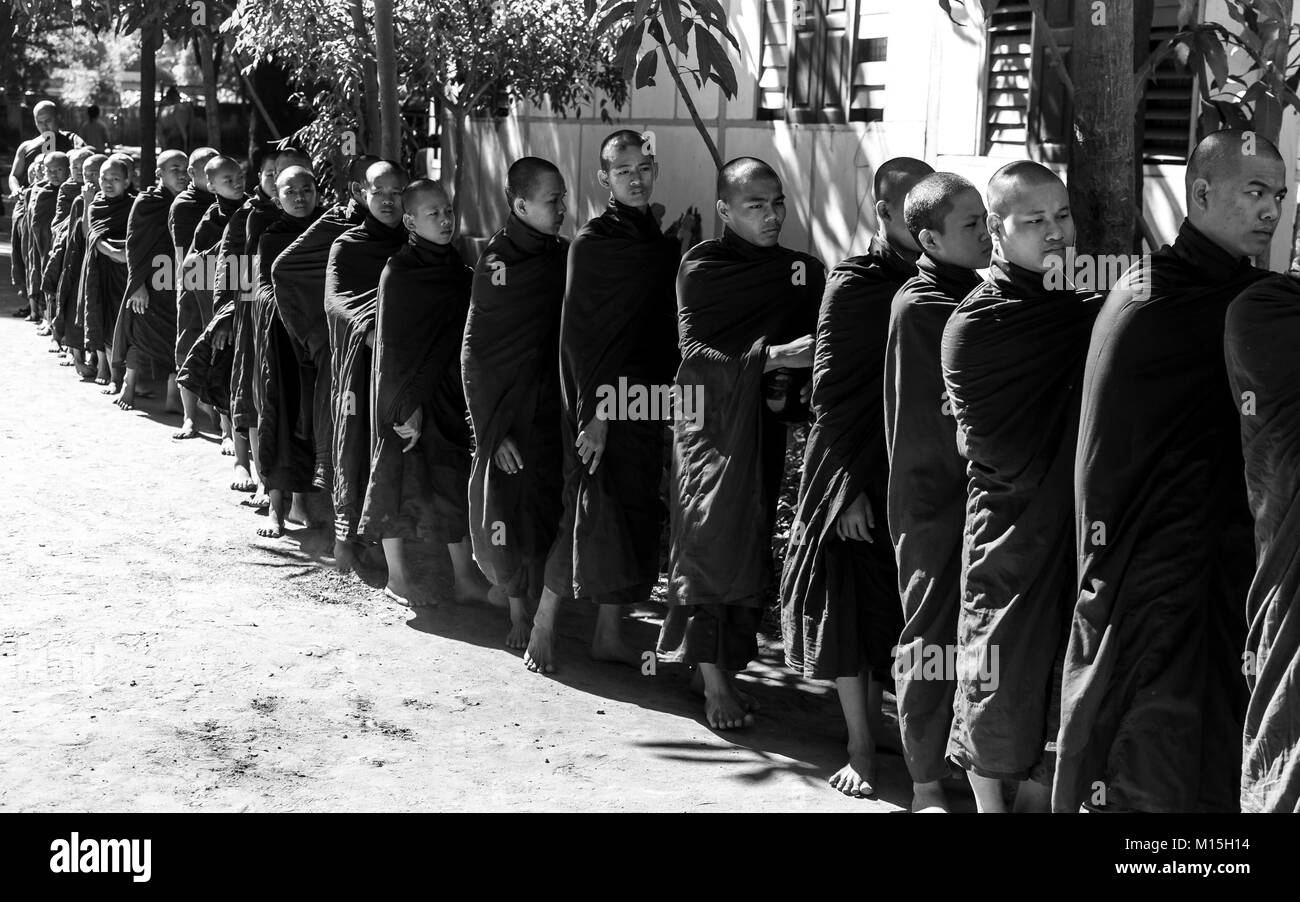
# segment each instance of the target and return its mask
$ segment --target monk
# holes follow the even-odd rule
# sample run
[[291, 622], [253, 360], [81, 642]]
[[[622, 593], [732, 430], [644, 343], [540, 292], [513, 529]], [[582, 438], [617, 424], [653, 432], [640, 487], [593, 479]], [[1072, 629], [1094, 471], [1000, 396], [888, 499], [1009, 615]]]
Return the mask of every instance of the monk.
[[[194, 289], [186, 287], [183, 280], [184, 262], [199, 224], [217, 198], [210, 190], [206, 172], [206, 165], [220, 154], [212, 147], [201, 147], [189, 153], [187, 170], [191, 184], [177, 195], [168, 214], [168, 228], [174, 252], [176, 283], [177, 322], [174, 343], [174, 360], [177, 371], [182, 367], [190, 349], [202, 331], [204, 325]], [[180, 386], [179, 390], [182, 406], [182, 425], [171, 437], [181, 440], [199, 437], [195, 422], [199, 403], [197, 395]]]
[[81, 347], [69, 348], [66, 333], [66, 315], [59, 298], [58, 285], [66, 259], [73, 202], [79, 197], [84, 187], [83, 164], [94, 152], [84, 146], [69, 153], [69, 178], [58, 187], [52, 224], [50, 249], [41, 277], [41, 289], [47, 308], [52, 335], [60, 347], [61, 366], [79, 366], [81, 361]]
[[1054, 810], [1074, 812], [1083, 804], [1100, 809], [1162, 812], [1233, 811], [1239, 808], [1243, 718], [1247, 699], [1241, 656], [1246, 642], [1244, 617], [1251, 577], [1252, 525], [1243, 472], [1239, 414], [1230, 390], [1223, 353], [1225, 313], [1233, 298], [1267, 274], [1250, 263], [1269, 246], [1286, 192], [1283, 160], [1274, 146], [1255, 132], [1223, 130], [1203, 138], [1189, 159], [1186, 181], [1188, 215], [1174, 243], [1151, 256], [1149, 279], [1139, 269], [1109, 293], [1094, 327], [1085, 372], [1075, 476], [1080, 585], [1064, 666]]
[[705, 698], [705, 716], [710, 727], [722, 730], [752, 725], [753, 701], [736, 688], [734, 676], [757, 655], [756, 634], [773, 577], [771, 551], [789, 422], [807, 418], [805, 387], [812, 362], [817, 310], [825, 285], [824, 264], [807, 254], [782, 247], [778, 241], [786, 213], [782, 181], [768, 164], [750, 156], [727, 162], [717, 178], [717, 211], [725, 226], [723, 237], [696, 244], [683, 258], [677, 280], [681, 357], [675, 390], [695, 403], [694, 416], [674, 421], [671, 485], [671, 543], [668, 608], [657, 649], [667, 660], [696, 665]]
[[309, 437], [297, 432], [300, 385], [297, 359], [279, 315], [274, 296], [272, 262], [319, 216], [315, 179], [310, 169], [292, 164], [276, 177], [274, 200], [280, 215], [262, 230], [257, 242], [253, 267], [256, 279], [252, 316], [255, 376], [254, 399], [258, 417], [253, 449], [258, 472], [269, 494], [268, 523], [256, 531], [260, 537], [277, 538], [283, 535], [287, 518], [311, 526], [306, 511], [305, 493], [314, 491], [311, 483], [313, 456]]
[[641, 666], [640, 652], [627, 647], [620, 633], [625, 607], [648, 601], [659, 572], [659, 545], [665, 514], [659, 496], [665, 449], [665, 423], [671, 416], [668, 391], [679, 360], [676, 344], [675, 279], [681, 253], [675, 227], [665, 235], [649, 208], [659, 168], [641, 133], [620, 129], [602, 141], [597, 181], [610, 194], [605, 211], [580, 229], [570, 248], [560, 336], [560, 354], [565, 471], [564, 512], [557, 541], [547, 561], [545, 584], [551, 591], [544, 596], [530, 631], [527, 656], [542, 671], [553, 669], [554, 623], [560, 597], [575, 597], [597, 604], [597, 622], [590, 649], [593, 659]]
[[1300, 812], [1300, 723], [1294, 715], [1300, 703], [1300, 628], [1295, 615], [1300, 606], [1300, 571], [1295, 564], [1300, 542], [1300, 369], [1295, 351], [1300, 340], [1300, 274], [1294, 271], [1255, 283], [1232, 302], [1227, 314], [1225, 344], [1228, 375], [1240, 417], [1248, 501], [1255, 521], [1256, 572], [1247, 597], [1248, 636], [1242, 661], [1250, 698], [1245, 717], [1243, 766], [1239, 801], [1244, 812]]
[[318, 489], [330, 491], [333, 485], [332, 468], [331, 360], [328, 328], [324, 311], [325, 277], [329, 254], [333, 241], [345, 231], [362, 223], [367, 209], [364, 194], [366, 170], [380, 159], [372, 155], [358, 155], [349, 164], [346, 198], [326, 211], [286, 248], [273, 264], [275, 302], [302, 369], [303, 393], [312, 396], [309, 404], [304, 396], [300, 409], [303, 421], [299, 426], [302, 432], [313, 436], [315, 458], [313, 484]]
[[34, 312], [39, 311], [42, 324], [37, 333], [42, 336], [52, 334], [52, 309], [43, 292], [43, 274], [52, 246], [54, 221], [58, 196], [61, 188], [70, 176], [70, 161], [67, 153], [53, 151], [45, 154], [43, 162], [43, 178], [32, 186], [32, 192], [29, 198], [27, 216], [29, 220], [27, 237], [30, 250], [28, 262], [29, 297]]
[[84, 325], [79, 308], [82, 284], [82, 271], [85, 257], [89, 207], [98, 192], [99, 176], [102, 165], [108, 158], [102, 154], [91, 154], [81, 164], [82, 182], [78, 196], [74, 198], [69, 208], [65, 246], [55, 289], [57, 311], [54, 324], [73, 361], [77, 375], [84, 380], [96, 378], [97, 370], [93, 356], [86, 357]]
[[906, 282], [892, 300], [885, 360], [884, 391], [885, 433], [889, 459], [887, 517], [896, 557], [904, 623], [894, 663], [897, 706], [905, 760], [913, 782], [912, 812], [948, 812], [949, 805], [941, 780], [950, 773], [946, 759], [956, 675], [929, 662], [946, 662], [956, 647], [966, 488], [965, 463], [957, 451], [956, 426], [942, 375], [940, 355], [942, 333], [955, 307], [981, 282], [977, 270], [989, 265], [991, 249], [983, 200], [969, 180], [945, 171], [925, 177], [906, 194], [903, 216], [921, 251], [916, 276]]
[[994, 249], [989, 279], [961, 302], [945, 328], [941, 351], [944, 379], [957, 423], [958, 450], [967, 462], [968, 483], [958, 635], [955, 713], [949, 756], [968, 772], [979, 812], [1004, 812], [1003, 781], [1017, 782], [1016, 812], [1048, 813], [1059, 708], [1059, 670], [1068, 619], [1076, 589], [1074, 524], [1071, 515], [1072, 480], [1083, 363], [1100, 298], [1072, 290], [1063, 269], [1075, 236], [1067, 190], [1057, 175], [1036, 162], [1007, 163], [990, 180], [988, 226]]
[[[33, 159], [28, 168], [29, 183], [20, 191], [15, 200], [14, 209], [22, 214], [17, 220], [12, 230], [12, 243], [16, 242], [21, 249], [16, 265], [20, 268], [22, 284], [19, 292], [25, 297], [28, 295], [27, 273], [32, 264], [32, 250], [28, 234], [31, 229], [31, 218], [29, 208], [30, 197], [44, 178], [44, 156], [43, 152]], [[23, 310], [29, 322], [37, 323], [41, 322], [41, 312], [38, 304], [35, 308], [29, 303]]]
[[115, 403], [123, 410], [133, 410], [138, 380], [155, 381], [166, 376], [169, 382], [169, 403], [175, 388], [173, 377], [175, 362], [176, 308], [175, 280], [173, 276], [174, 247], [168, 229], [168, 218], [173, 200], [188, 187], [187, 156], [177, 149], [161, 153], [157, 160], [157, 184], [140, 192], [132, 205], [126, 239], [128, 277], [123, 310], [119, 316], [113, 344], [114, 353], [126, 370], [121, 392]]
[[371, 426], [375, 446], [359, 531], [380, 539], [389, 569], [384, 594], [412, 607], [437, 603], [418, 594], [405, 565], [404, 542], [426, 534], [447, 547], [453, 566], [455, 595], [460, 602], [487, 600], [487, 585], [474, 563], [468, 533], [468, 486], [472, 441], [458, 359], [469, 303], [472, 272], [451, 243], [455, 233], [455, 211], [448, 194], [438, 182], [418, 178], [402, 191], [403, 224], [408, 232], [408, 244], [392, 255], [381, 276], [378, 290], [372, 377], [375, 401]]
[[114, 394], [121, 390], [122, 372], [113, 372], [110, 367], [110, 349], [115, 330], [119, 307], [128, 283], [127, 259], [125, 247], [130, 210], [136, 193], [133, 187], [133, 161], [124, 155], [112, 155], [104, 162], [100, 169], [99, 190], [89, 207], [87, 241], [78, 308], [87, 352], [93, 353], [98, 363], [97, 383], [106, 387], [104, 394]]
[[882, 403], [884, 365], [890, 306], [896, 291], [915, 274], [919, 247], [905, 225], [903, 204], [909, 190], [934, 169], [920, 160], [901, 156], [887, 161], [876, 170], [873, 188], [879, 228], [867, 254], [846, 259], [829, 274], [818, 319], [812, 373], [811, 407], [814, 419], [806, 444], [795, 519], [787, 546], [781, 585], [782, 623], [787, 665], [810, 680], [834, 680], [848, 729], [848, 763], [829, 778], [830, 785], [845, 794], [864, 798], [874, 793], [876, 738], [883, 733], [882, 690], [891, 685], [891, 653], [902, 627], [896, 567], [885, 518], [888, 466]]
[[470, 532], [475, 559], [490, 582], [507, 595], [512, 625], [506, 645], [523, 649], [529, 641], [529, 603], [547, 599], [543, 584], [545, 560], [554, 542], [563, 510], [563, 489], [558, 344], [568, 242], [558, 236], [565, 217], [566, 182], [554, 164], [537, 157], [521, 157], [509, 167], [505, 192], [510, 211], [505, 224], [490, 240], [476, 265], [461, 357], [462, 377], [476, 445], [469, 486]]
[[371, 449], [371, 374], [377, 293], [381, 274], [390, 256], [407, 243], [407, 231], [402, 221], [402, 192], [408, 181], [401, 167], [389, 160], [371, 164], [365, 176], [366, 216], [361, 225], [348, 229], [333, 242], [327, 266], [324, 308], [328, 324], [331, 353], [333, 444], [333, 497], [335, 516], [335, 560], [339, 571], [350, 571], [355, 563], [355, 543], [360, 541], [359, 522], [370, 476]]

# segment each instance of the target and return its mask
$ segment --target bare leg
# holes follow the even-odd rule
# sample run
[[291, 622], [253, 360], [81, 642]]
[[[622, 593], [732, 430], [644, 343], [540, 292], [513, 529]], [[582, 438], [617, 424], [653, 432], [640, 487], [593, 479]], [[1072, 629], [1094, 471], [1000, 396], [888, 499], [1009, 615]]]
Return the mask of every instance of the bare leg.
[[292, 503], [287, 517], [288, 521], [301, 525], [309, 529], [314, 528], [316, 524], [309, 515], [307, 497], [306, 493], [296, 492], [292, 494]]
[[250, 467], [250, 454], [248, 438], [236, 432], [233, 435], [235, 463], [235, 479], [231, 486], [233, 490], [241, 492], [251, 492], [257, 490], [257, 484], [252, 478]]
[[560, 603], [559, 597], [549, 589], [544, 588], [531, 631], [527, 649], [524, 656], [524, 662], [529, 671], [551, 673], [555, 671], [554, 660], [554, 626]]
[[262, 537], [275, 538], [283, 537], [284, 529], [284, 520], [285, 500], [283, 490], [271, 489], [270, 494], [268, 512], [269, 521], [267, 525], [257, 528], [257, 534]]
[[532, 620], [528, 613], [525, 601], [522, 597], [513, 597], [508, 598], [511, 624], [511, 628], [506, 639], [506, 647], [514, 649], [524, 649], [528, 647], [532, 624]]
[[336, 538], [334, 548], [335, 567], [341, 573], [351, 572], [356, 564], [356, 557], [355, 550], [351, 541]]
[[164, 407], [165, 412], [178, 413], [186, 413], [183, 403], [180, 397], [179, 390], [176, 380], [176, 375], [173, 371], [168, 377]]
[[876, 776], [875, 747], [869, 713], [869, 698], [868, 679], [865, 673], [854, 677], [841, 677], [836, 679], [836, 687], [848, 730], [848, 763], [828, 779], [830, 785], [843, 794], [858, 797], [873, 795]]
[[114, 403], [123, 410], [132, 410], [134, 405], [138, 375], [137, 371], [131, 368], [127, 368], [121, 390], [120, 396]]
[[736, 695], [732, 676], [713, 663], [700, 663], [697, 668], [703, 682], [706, 720], [710, 728], [722, 730], [753, 726], [753, 715], [745, 710], [744, 706]]
[[1005, 803], [1002, 791], [1002, 783], [1000, 779], [983, 777], [968, 771], [968, 778], [975, 796], [978, 813], [1006, 813]]
[[105, 386], [110, 386], [110, 390], [105, 390], [105, 394], [115, 393], [119, 388], [111, 387], [112, 379], [112, 374], [107, 351], [100, 349], [95, 352], [97, 367], [96, 383]]
[[592, 659], [614, 663], [620, 663], [639, 668], [641, 664], [641, 655], [626, 645], [622, 637], [623, 606], [611, 604], [599, 604], [597, 608], [597, 621], [590, 652]]
[[384, 594], [401, 604], [411, 607], [436, 606], [436, 600], [426, 598], [415, 592], [406, 567], [402, 538], [382, 538], [383, 550], [388, 569], [388, 579], [384, 590]]
[[916, 813], [948, 813], [950, 809], [947, 797], [940, 780], [929, 782], [913, 782], [914, 796], [911, 805], [911, 812]]
[[452, 563], [454, 578], [454, 599], [457, 604], [479, 603], [486, 602], [491, 588], [473, 558], [470, 539], [466, 538], [459, 542], [446, 545]]
[[251, 426], [248, 430], [248, 437], [250, 473], [254, 475], [257, 482], [256, 491], [251, 502], [252, 506], [259, 508], [266, 505], [267, 501], [266, 491], [259, 474], [255, 474], [256, 466], [252, 450], [258, 448], [258, 430]]
[[1050, 813], [1051, 808], [1050, 804], [1051, 792], [1050, 787], [1044, 784], [1029, 780], [1019, 782], [1016, 796], [1013, 805], [1013, 813]]
[[[236, 456], [236, 445], [230, 418], [224, 414], [219, 415], [221, 435], [221, 452], [223, 456]], [[245, 464], [245, 472], [247, 468]]]
[[[182, 387], [178, 387], [182, 404], [182, 423], [180, 429], [172, 435], [173, 439], [191, 439], [199, 436], [199, 431], [195, 422], [199, 403], [196, 394]], [[175, 385], [173, 376], [172, 384]]]

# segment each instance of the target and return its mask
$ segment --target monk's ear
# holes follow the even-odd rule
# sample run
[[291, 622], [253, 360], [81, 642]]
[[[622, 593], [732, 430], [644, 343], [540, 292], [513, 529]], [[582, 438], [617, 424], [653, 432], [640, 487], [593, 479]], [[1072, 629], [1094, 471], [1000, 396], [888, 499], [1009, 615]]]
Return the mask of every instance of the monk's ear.
[[992, 212], [988, 212], [986, 221], [987, 229], [991, 237], [1002, 237], [1002, 221], [1000, 216]]
[[937, 244], [933, 231], [929, 229], [921, 229], [916, 236], [916, 241], [924, 252], [931, 253], [937, 250]]
[[521, 196], [517, 196], [511, 203], [511, 211], [518, 217], [522, 219], [525, 215], [525, 206], [524, 208], [525, 199]]
[[731, 216], [728, 204], [723, 199], [719, 198], [716, 202], [716, 209], [719, 216], [725, 224], [730, 224], [731, 220]]
[[1188, 202], [1190, 206], [1195, 206], [1198, 210], [1205, 211], [1209, 205], [1208, 195], [1210, 190], [1210, 184], [1205, 178], [1199, 178], [1194, 180], [1189, 193]]
[[608, 190], [611, 188], [610, 184], [609, 173], [603, 169], [598, 169], [597, 174], [597, 180], [599, 184], [603, 189]]
[[887, 202], [883, 200], [878, 200], [875, 204], [874, 209], [877, 219], [880, 223], [885, 223], [891, 221], [891, 214]]

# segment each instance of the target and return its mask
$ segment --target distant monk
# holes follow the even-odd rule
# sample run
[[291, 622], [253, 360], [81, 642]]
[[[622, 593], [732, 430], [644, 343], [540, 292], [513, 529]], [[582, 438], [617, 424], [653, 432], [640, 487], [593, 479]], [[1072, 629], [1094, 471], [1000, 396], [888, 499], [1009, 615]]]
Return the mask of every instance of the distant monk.
[[85, 351], [85, 335], [83, 313], [79, 308], [82, 286], [82, 276], [88, 230], [89, 206], [98, 192], [100, 170], [107, 157], [102, 154], [93, 154], [83, 160], [81, 165], [82, 181], [80, 193], [73, 200], [69, 208], [65, 246], [55, 289], [57, 311], [54, 323], [75, 365], [77, 375], [84, 380], [96, 377], [97, 369], [93, 355], [88, 358]]
[[954, 308], [981, 282], [976, 270], [989, 266], [991, 247], [983, 201], [972, 183], [954, 174], [941, 172], [923, 178], [907, 193], [903, 210], [907, 227], [923, 251], [917, 262], [917, 275], [904, 284], [892, 301], [884, 371], [885, 432], [889, 455], [887, 518], [895, 550], [904, 621], [894, 663], [895, 690], [905, 761], [913, 781], [913, 812], [947, 812], [948, 802], [940, 780], [950, 773], [946, 758], [956, 680], [946, 665], [956, 651], [967, 477], [957, 448], [956, 426], [942, 376], [940, 354], [942, 333]]
[[[28, 168], [29, 183], [17, 196], [14, 207], [15, 211], [21, 211], [22, 215], [15, 221], [11, 233], [12, 237], [11, 244], [17, 244], [22, 250], [13, 261], [13, 266], [21, 269], [22, 277], [22, 287], [21, 292], [25, 297], [30, 293], [27, 281], [27, 272], [31, 265], [32, 249], [28, 234], [31, 228], [31, 217], [29, 207], [30, 197], [44, 178], [44, 154], [39, 154], [30, 164]], [[38, 305], [29, 304], [23, 310], [29, 322], [37, 323], [41, 321], [41, 312]]]
[[[186, 287], [184, 276], [184, 262], [199, 224], [217, 198], [210, 190], [205, 169], [208, 162], [220, 154], [212, 147], [201, 147], [192, 152], [188, 159], [189, 186], [177, 195], [168, 214], [168, 228], [174, 251], [177, 305], [176, 332], [174, 338], [174, 361], [177, 371], [182, 367], [190, 349], [202, 331], [204, 324], [194, 289]], [[199, 433], [195, 423], [199, 403], [196, 395], [181, 386], [180, 395], [183, 411], [182, 425], [172, 438], [185, 439], [198, 437]]]
[[327, 269], [324, 308], [328, 323], [331, 353], [333, 444], [333, 497], [335, 516], [335, 563], [341, 571], [349, 571], [355, 563], [354, 543], [361, 538], [358, 528], [370, 475], [371, 452], [371, 371], [377, 296], [380, 277], [389, 257], [408, 242], [404, 225], [401, 193], [408, 181], [404, 171], [392, 161], [373, 163], [366, 172], [365, 199], [368, 213], [362, 223], [341, 234], [332, 244]]
[[61, 348], [61, 366], [80, 365], [81, 348], [68, 348], [66, 336], [66, 317], [59, 298], [58, 285], [66, 259], [73, 202], [80, 196], [84, 186], [83, 164], [94, 152], [87, 148], [79, 148], [68, 154], [70, 176], [58, 187], [52, 224], [50, 249], [41, 277], [41, 290], [47, 308], [52, 335]]
[[70, 163], [68, 155], [62, 152], [55, 151], [45, 154], [43, 178], [32, 186], [27, 215], [29, 220], [27, 236], [30, 252], [28, 263], [29, 297], [34, 313], [39, 313], [42, 325], [37, 334], [44, 336], [52, 333], [52, 304], [47, 301], [43, 289], [43, 274], [52, 244], [52, 234], [58, 197], [62, 186], [70, 176]]
[[640, 133], [622, 129], [606, 137], [601, 146], [597, 180], [610, 195], [604, 212], [582, 227], [571, 245], [560, 336], [560, 352], [565, 472], [564, 511], [558, 541], [548, 559], [545, 580], [550, 591], [539, 608], [531, 632], [527, 655], [539, 670], [552, 670], [555, 614], [559, 598], [572, 596], [598, 605], [590, 655], [597, 660], [641, 666], [641, 653], [625, 645], [620, 630], [625, 607], [647, 602], [658, 578], [660, 539], [666, 513], [660, 497], [665, 447], [665, 422], [672, 417], [670, 388], [679, 361], [675, 309], [675, 278], [681, 255], [680, 240], [662, 232], [649, 207], [659, 167]]
[[772, 167], [760, 160], [744, 156], [728, 162], [717, 176], [717, 210], [725, 226], [723, 237], [699, 243], [684, 256], [677, 280], [681, 356], [676, 388], [694, 403], [695, 418], [675, 421], [670, 495], [672, 533], [668, 609], [657, 647], [664, 659], [698, 665], [708, 725], [718, 730], [752, 725], [753, 700], [737, 689], [734, 678], [757, 654], [756, 634], [773, 577], [771, 549], [789, 422], [807, 417], [804, 387], [812, 362], [817, 310], [825, 285], [824, 265], [814, 257], [778, 245], [786, 210], [782, 183]]
[[277, 175], [274, 199], [280, 214], [262, 229], [255, 248], [253, 268], [257, 282], [251, 303], [254, 340], [254, 400], [258, 415], [253, 450], [258, 472], [269, 494], [268, 523], [257, 530], [258, 535], [274, 539], [283, 535], [286, 518], [310, 527], [304, 494], [314, 490], [311, 482], [313, 458], [310, 436], [298, 433], [300, 394], [299, 365], [275, 304], [272, 263], [319, 215], [315, 182], [311, 170], [293, 164]]
[[468, 533], [467, 487], [470, 470], [472, 438], [460, 374], [459, 354], [469, 303], [472, 272], [451, 243], [455, 233], [455, 213], [450, 199], [440, 183], [419, 178], [402, 191], [403, 223], [408, 231], [408, 244], [392, 254], [379, 282], [372, 375], [375, 401], [371, 421], [374, 450], [359, 531], [381, 540], [388, 567], [386, 595], [412, 607], [435, 602], [417, 594], [405, 564], [404, 542], [424, 536], [447, 547], [453, 565], [455, 598], [461, 602], [486, 600], [488, 587], [474, 563]]
[[846, 259], [829, 274], [818, 320], [812, 372], [811, 407], [814, 417], [805, 448], [799, 494], [781, 582], [782, 624], [787, 664], [810, 680], [834, 680], [848, 730], [848, 763], [830, 778], [831, 786], [847, 795], [870, 796], [876, 789], [876, 744], [884, 729], [881, 706], [885, 687], [892, 690], [891, 655], [902, 625], [896, 567], [885, 516], [889, 468], [884, 429], [883, 380], [890, 307], [896, 291], [916, 273], [917, 244], [903, 221], [903, 202], [910, 188], [934, 169], [920, 160], [900, 156], [885, 162], [875, 172], [874, 191], [878, 228], [867, 254]]
[[[77, 135], [59, 129], [59, 112], [55, 103], [45, 100], [37, 103], [31, 110], [38, 135], [23, 142], [17, 148], [9, 173], [9, 194], [19, 197], [12, 211], [12, 231], [15, 239], [11, 246], [11, 274], [13, 283], [25, 303], [27, 287], [24, 249], [21, 243], [25, 206], [21, 193], [30, 183], [28, 169], [33, 160], [47, 151], [69, 152], [83, 143]], [[14, 313], [15, 316], [26, 316], [30, 319], [30, 310], [25, 307]]]
[[123, 410], [133, 410], [138, 380], [154, 381], [167, 376], [169, 404], [174, 387], [172, 380], [175, 364], [176, 307], [175, 280], [173, 273], [174, 249], [168, 229], [168, 218], [172, 203], [188, 185], [187, 159], [183, 151], [171, 150], [162, 152], [157, 161], [157, 184], [140, 192], [133, 203], [127, 231], [128, 282], [125, 291], [124, 308], [119, 316], [113, 344], [114, 355], [126, 369], [121, 395], [115, 403]]
[[1239, 808], [1243, 718], [1248, 695], [1242, 673], [1246, 607], [1252, 567], [1252, 536], [1236, 403], [1231, 393], [1224, 361], [1224, 321], [1228, 305], [1246, 286], [1268, 275], [1249, 259], [1268, 250], [1286, 190], [1283, 160], [1275, 147], [1256, 133], [1226, 130], [1209, 134], [1192, 153], [1186, 175], [1188, 217], [1173, 244], [1152, 255], [1149, 280], [1135, 271], [1111, 291], [1094, 326], [1085, 375], [1075, 477], [1080, 589], [1065, 662], [1054, 810], [1074, 812], [1083, 804], [1102, 809], [1158, 812], [1233, 811]]
[[1022, 160], [1000, 168], [988, 185], [989, 229], [995, 247], [989, 279], [962, 301], [947, 323], [941, 348], [944, 377], [958, 426], [958, 449], [967, 461], [968, 491], [963, 549], [962, 598], [958, 629], [957, 688], [950, 756], [967, 771], [980, 812], [1004, 812], [1003, 781], [1018, 781], [1014, 811], [1048, 813], [1059, 712], [1060, 663], [1076, 590], [1075, 533], [1071, 505], [1080, 388], [1089, 335], [1101, 299], [1073, 291], [1064, 268], [1076, 235], [1066, 188], [1057, 175], [1039, 164]]
[[1242, 665], [1251, 694], [1245, 718], [1243, 767], [1241, 778], [1241, 807], [1244, 812], [1300, 812], [1300, 664], [1300, 512], [1300, 355], [1300, 273], [1292, 272], [1259, 282], [1247, 289], [1228, 308], [1225, 342], [1228, 373], [1234, 399], [1239, 408], [1248, 500], [1254, 517], [1257, 568], [1246, 603], [1248, 634]]
[[302, 366], [303, 391], [311, 398], [304, 397], [301, 407], [303, 433], [312, 435], [315, 455], [313, 482], [316, 488], [328, 491], [333, 487], [332, 467], [331, 359], [328, 328], [324, 308], [326, 268], [332, 243], [342, 233], [362, 223], [367, 209], [364, 194], [366, 170], [380, 159], [372, 155], [358, 155], [349, 164], [346, 201], [330, 208], [291, 243], [274, 263], [275, 300], [284, 326]]
[[[234, 352], [229, 340], [233, 306], [219, 319], [215, 316], [214, 301], [217, 273], [227, 264], [218, 257], [222, 238], [229, 220], [244, 205], [243, 172], [237, 160], [219, 155], [210, 159], [203, 169], [209, 188], [217, 198], [197, 225], [182, 267], [182, 281], [185, 291], [178, 300], [184, 312], [178, 312], [178, 330], [195, 322], [201, 324], [201, 331], [193, 341], [178, 372], [177, 383], [185, 391], [191, 392], [199, 402], [209, 405], [217, 414], [221, 429], [221, 454], [234, 457], [236, 450], [229, 417], [230, 370]], [[236, 479], [247, 477], [246, 465], [242, 471], [236, 459]], [[222, 346], [217, 348], [217, 333], [222, 332]], [[184, 311], [186, 304], [192, 304], [192, 310]]]
[[508, 596], [512, 623], [507, 646], [520, 649], [527, 644], [528, 604], [549, 592], [543, 588], [544, 563], [555, 539], [563, 508], [563, 491], [558, 341], [568, 242], [557, 236], [564, 222], [566, 185], [555, 165], [537, 157], [522, 157], [509, 167], [505, 192], [510, 212], [504, 227], [492, 237], [476, 266], [461, 356], [463, 382], [476, 444], [469, 486], [470, 528], [474, 556], [485, 576]]
[[110, 346], [114, 336], [119, 307], [128, 283], [127, 259], [125, 246], [129, 216], [136, 193], [132, 185], [133, 161], [128, 157], [114, 154], [101, 165], [98, 192], [90, 205], [87, 243], [78, 308], [84, 330], [86, 350], [94, 354], [98, 363], [97, 383], [108, 386], [104, 393], [113, 394], [120, 390], [123, 373], [110, 370]]

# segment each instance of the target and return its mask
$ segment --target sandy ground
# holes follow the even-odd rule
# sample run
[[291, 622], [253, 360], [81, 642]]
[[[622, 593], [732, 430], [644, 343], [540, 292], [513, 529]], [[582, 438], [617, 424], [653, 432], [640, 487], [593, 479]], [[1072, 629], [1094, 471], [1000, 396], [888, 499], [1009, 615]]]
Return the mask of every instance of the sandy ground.
[[[342, 576], [319, 564], [328, 547], [326, 534], [297, 529], [278, 541], [253, 534], [263, 519], [230, 490], [230, 459], [220, 457], [215, 437], [179, 442], [169, 438], [178, 420], [155, 400], [123, 413], [92, 384], [79, 381], [27, 324], [8, 315], [18, 305], [8, 281], [8, 246], [0, 246], [0, 399], [0, 472], [5, 473], [5, 514], [0, 533], [0, 810], [610, 811], [894, 811], [907, 804], [911, 792], [901, 758], [882, 756], [880, 800], [846, 799], [825, 786], [826, 777], [843, 763], [843, 730], [836, 700], [826, 686], [802, 683], [779, 666], [780, 649], [770, 645], [745, 679], [763, 707], [753, 730], [725, 735], [708, 729], [681, 667], [662, 665], [654, 675], [590, 661], [584, 652], [594, 617], [575, 604], [560, 617], [561, 672], [547, 678], [525, 671], [519, 653], [503, 648], [507, 619], [498, 609], [452, 605], [446, 550], [429, 548], [414, 556], [421, 582], [445, 603], [420, 615], [382, 598], [383, 572]], [[649, 605], [630, 632], [640, 648], [652, 647], [661, 610]]]

